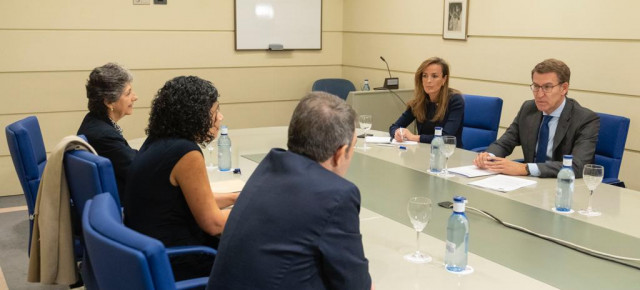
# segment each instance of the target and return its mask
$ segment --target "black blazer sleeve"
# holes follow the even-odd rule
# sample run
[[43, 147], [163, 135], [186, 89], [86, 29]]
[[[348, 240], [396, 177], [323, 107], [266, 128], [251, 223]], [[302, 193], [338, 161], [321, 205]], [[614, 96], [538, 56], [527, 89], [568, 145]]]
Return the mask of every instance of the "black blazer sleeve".
[[322, 255], [322, 267], [330, 289], [371, 289], [371, 279], [368, 270], [368, 261], [365, 257], [359, 223], [360, 199], [360, 194], [357, 188], [353, 185], [344, 197], [342, 201], [338, 202], [329, 221], [322, 234], [322, 238], [319, 244], [319, 249]]

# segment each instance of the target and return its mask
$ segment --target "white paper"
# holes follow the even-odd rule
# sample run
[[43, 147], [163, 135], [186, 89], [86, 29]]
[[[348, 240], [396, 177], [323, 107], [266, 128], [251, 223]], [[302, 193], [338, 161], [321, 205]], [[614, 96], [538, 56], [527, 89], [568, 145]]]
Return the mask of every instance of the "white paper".
[[498, 173], [488, 170], [484, 169], [480, 169], [474, 165], [470, 165], [468, 166], [464, 166], [452, 168], [448, 169], [449, 172], [465, 176], [471, 178], [475, 177], [493, 175], [498, 174]]
[[391, 143], [391, 144], [400, 145], [417, 145], [418, 143], [419, 142], [413, 141], [408, 141], [398, 142], [394, 139]]
[[415, 141], [411, 141], [397, 142], [394, 138], [393, 142], [390, 137], [370, 136], [365, 137], [367, 143], [376, 144], [383, 144], [404, 145], [416, 145], [419, 143]]
[[227, 193], [240, 192], [243, 188], [245, 184], [244, 180], [238, 179], [230, 179], [230, 180], [210, 182], [212, 183], [210, 183], [212, 191], [215, 193]]
[[391, 141], [390, 137], [371, 136], [366, 136], [365, 139], [367, 143], [380, 144], [390, 144], [391, 142]]
[[469, 185], [472, 185], [485, 188], [503, 192], [507, 192], [523, 187], [538, 183], [536, 181], [527, 179], [520, 178], [503, 175], [497, 175], [492, 177], [491, 177], [469, 183]]

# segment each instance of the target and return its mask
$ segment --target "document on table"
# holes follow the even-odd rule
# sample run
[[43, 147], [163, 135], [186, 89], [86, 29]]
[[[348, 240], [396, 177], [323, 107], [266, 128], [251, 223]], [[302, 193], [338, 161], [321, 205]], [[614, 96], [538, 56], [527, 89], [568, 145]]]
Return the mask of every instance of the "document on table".
[[245, 184], [244, 180], [238, 179], [232, 179], [228, 180], [211, 182], [210, 185], [213, 192], [218, 193], [227, 193], [240, 192], [243, 188]]
[[367, 143], [378, 144], [383, 144], [404, 145], [417, 145], [418, 143], [419, 142], [413, 141], [409, 141], [397, 142], [394, 138], [392, 141], [390, 137], [370, 136], [365, 137]]
[[468, 166], [464, 166], [452, 168], [448, 169], [448, 171], [456, 174], [462, 175], [466, 177], [472, 178], [475, 177], [493, 175], [498, 174], [498, 173], [488, 170], [484, 169], [480, 169], [474, 165], [470, 165]]
[[503, 192], [507, 192], [523, 187], [535, 184], [538, 182], [536, 181], [503, 175], [497, 175], [492, 177], [491, 177], [469, 183], [469, 185], [472, 185], [485, 188]]

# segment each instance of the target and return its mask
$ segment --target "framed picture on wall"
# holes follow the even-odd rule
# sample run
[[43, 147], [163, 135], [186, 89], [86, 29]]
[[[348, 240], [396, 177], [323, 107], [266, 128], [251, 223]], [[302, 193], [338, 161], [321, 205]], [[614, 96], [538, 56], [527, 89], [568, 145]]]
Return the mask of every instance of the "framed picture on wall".
[[451, 39], [466, 40], [467, 36], [468, 5], [468, 0], [444, 0], [443, 30], [443, 39]]

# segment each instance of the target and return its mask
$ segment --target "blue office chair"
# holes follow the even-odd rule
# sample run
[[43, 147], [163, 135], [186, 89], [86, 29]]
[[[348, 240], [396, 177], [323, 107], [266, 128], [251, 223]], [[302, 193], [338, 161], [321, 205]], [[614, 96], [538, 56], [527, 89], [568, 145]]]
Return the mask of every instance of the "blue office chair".
[[15, 169], [24, 193], [28, 210], [30, 223], [28, 247], [27, 248], [30, 252], [30, 247], [33, 224], [33, 216], [40, 179], [46, 163], [46, 152], [39, 123], [35, 116], [31, 116], [15, 122], [6, 127], [6, 133], [8, 145]]
[[312, 87], [312, 91], [322, 91], [333, 94], [345, 100], [346, 100], [348, 95], [350, 91], [355, 91], [356, 89], [354, 85], [351, 81], [345, 79], [335, 78], [329, 78], [327, 79], [319, 79], [314, 82]]
[[490, 144], [496, 140], [502, 111], [503, 100], [497, 97], [492, 97], [472, 95], [463, 95], [465, 101], [465, 105], [462, 136], [463, 148], [467, 150], [478, 152], [484, 151]]
[[602, 113], [597, 113], [600, 118], [600, 126], [595, 156], [595, 163], [604, 166], [604, 177], [602, 182], [608, 184], [625, 187], [624, 182], [618, 179], [630, 123], [630, 119], [625, 117], [618, 116]]
[[73, 150], [65, 153], [64, 160], [65, 175], [70, 193], [72, 205], [72, 218], [74, 226], [74, 233], [77, 237], [76, 256], [83, 261], [80, 269], [84, 284], [86, 289], [97, 289], [95, 279], [95, 275], [91, 266], [90, 259], [82, 238], [81, 218], [86, 202], [102, 192], [110, 192], [119, 209], [120, 203], [113, 167], [109, 159], [94, 154], [88, 151], [82, 150]]
[[208, 277], [204, 277], [175, 282], [168, 256], [199, 253], [214, 255], [218, 254], [214, 249], [200, 246], [188, 247], [165, 248], [161, 242], [130, 229], [123, 225], [120, 214], [120, 210], [113, 198], [112, 194], [104, 193], [96, 196], [86, 204], [82, 219], [82, 223], [85, 241], [88, 252], [92, 259], [92, 265], [95, 270], [98, 287], [104, 289], [204, 289], [208, 282]]

